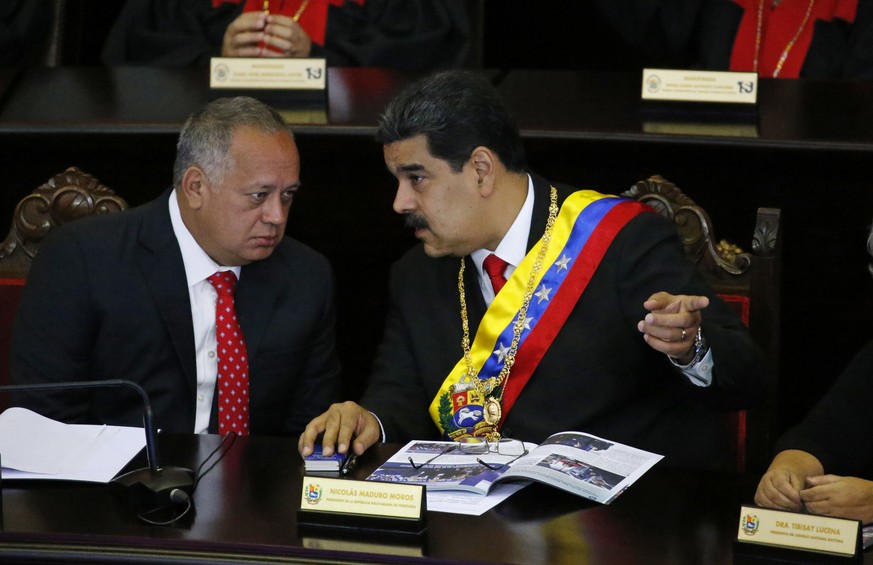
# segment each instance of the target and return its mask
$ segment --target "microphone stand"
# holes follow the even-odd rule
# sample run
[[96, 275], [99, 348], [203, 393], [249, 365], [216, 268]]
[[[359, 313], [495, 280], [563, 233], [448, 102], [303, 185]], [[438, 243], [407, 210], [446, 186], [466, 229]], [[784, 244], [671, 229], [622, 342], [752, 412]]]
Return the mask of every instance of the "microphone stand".
[[110, 483], [120, 487], [125, 491], [130, 501], [140, 508], [148, 511], [182, 504], [190, 504], [190, 495], [193, 491], [194, 473], [190, 469], [179, 467], [164, 467], [160, 465], [158, 455], [153, 420], [153, 414], [147, 393], [141, 386], [132, 381], [119, 379], [93, 381], [77, 381], [62, 383], [49, 383], [0, 386], [0, 392], [119, 387], [133, 388], [143, 400], [144, 409], [143, 416], [148, 467], [134, 470], [114, 478]]

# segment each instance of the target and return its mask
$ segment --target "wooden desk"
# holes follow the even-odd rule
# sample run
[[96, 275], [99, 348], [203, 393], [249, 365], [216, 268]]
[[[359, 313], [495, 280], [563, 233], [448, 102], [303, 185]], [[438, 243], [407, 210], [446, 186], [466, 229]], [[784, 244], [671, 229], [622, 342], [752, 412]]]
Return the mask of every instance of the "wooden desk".
[[[13, 81], [10, 70], [0, 74], [0, 85], [6, 85], [7, 96], [0, 108], [0, 136], [12, 133], [91, 134], [128, 134], [142, 133], [178, 135], [183, 123], [192, 112], [215, 98], [227, 95], [220, 90], [210, 91], [208, 69], [171, 69], [144, 67], [32, 67], [21, 70]], [[413, 78], [401, 72], [378, 69], [358, 69], [328, 68], [328, 91], [323, 102], [306, 103], [306, 112], [293, 113], [300, 108], [294, 94], [258, 94], [279, 110], [289, 112], [287, 119], [296, 133], [324, 133], [325, 129], [338, 134], [372, 136], [378, 115], [393, 95]]]
[[[429, 512], [427, 532], [420, 538], [393, 539], [373, 533], [298, 530], [295, 512], [299, 506], [302, 487], [302, 465], [291, 438], [240, 438], [223, 460], [202, 479], [194, 495], [196, 514], [188, 524], [172, 527], [147, 526], [137, 520], [124, 502], [106, 485], [25, 483], [3, 484], [3, 530], [0, 534], [0, 560], [4, 563], [304, 563], [390, 562], [395, 563], [499, 563], [718, 564], [734, 563], [732, 545], [739, 518], [739, 504], [750, 501], [756, 482], [750, 478], [669, 471], [656, 466], [610, 506], [602, 506], [542, 485], [531, 485], [481, 517]], [[170, 436], [161, 438], [162, 462], [194, 469], [219, 442], [219, 436]], [[354, 478], [362, 479], [392, 452], [390, 446], [381, 446], [362, 458]]]

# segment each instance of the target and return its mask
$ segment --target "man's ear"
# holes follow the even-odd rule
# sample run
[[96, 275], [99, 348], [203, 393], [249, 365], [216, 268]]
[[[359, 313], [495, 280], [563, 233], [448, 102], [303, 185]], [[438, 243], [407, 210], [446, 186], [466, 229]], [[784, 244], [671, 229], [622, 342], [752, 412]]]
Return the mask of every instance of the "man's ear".
[[181, 184], [181, 192], [190, 209], [199, 209], [203, 204], [204, 194], [211, 190], [208, 177], [198, 166], [190, 166], [183, 174]]
[[472, 151], [470, 162], [477, 177], [478, 188], [481, 196], [486, 197], [490, 195], [494, 189], [495, 179], [496, 157], [490, 148], [479, 146]]

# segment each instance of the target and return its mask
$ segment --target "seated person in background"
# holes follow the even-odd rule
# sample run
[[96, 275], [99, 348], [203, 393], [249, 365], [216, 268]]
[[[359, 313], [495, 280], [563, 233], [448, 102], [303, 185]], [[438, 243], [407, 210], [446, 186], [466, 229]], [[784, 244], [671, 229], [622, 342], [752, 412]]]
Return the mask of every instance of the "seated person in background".
[[[777, 454], [759, 484], [754, 498], [757, 505], [791, 511], [807, 511], [815, 514], [856, 519], [866, 524], [873, 522], [873, 434], [870, 433], [873, 415], [870, 409], [870, 399], [873, 392], [873, 342], [869, 342], [854, 358], [827, 393], [801, 422], [781, 437], [776, 446]], [[873, 231], [867, 242], [868, 251], [873, 255]]]
[[485, 79], [458, 70], [430, 76], [401, 93], [388, 107], [380, 120], [377, 139], [383, 143], [386, 164], [399, 183], [393, 206], [423, 243], [410, 251], [392, 268], [386, 329], [372, 376], [360, 402], [336, 404], [308, 425], [298, 444], [302, 454], [309, 454], [320, 435], [325, 452], [353, 450], [358, 454], [382, 438], [391, 443], [417, 439], [503, 436], [538, 442], [559, 431], [580, 430], [666, 455], [666, 464], [691, 467], [726, 467], [731, 464], [723, 410], [747, 407], [761, 399], [766, 381], [761, 352], [731, 309], [718, 299], [684, 255], [674, 227], [648, 207], [636, 202], [555, 184], [527, 171], [519, 133], [496, 91]]
[[873, 0], [682, 0], [678, 1], [626, 0], [595, 0], [598, 8], [629, 43], [638, 47], [652, 60], [651, 66], [758, 72], [761, 77], [873, 78]]
[[[298, 436], [307, 422], [334, 401], [339, 391], [339, 368], [334, 345], [333, 277], [327, 259], [300, 243], [283, 236], [290, 207], [299, 186], [300, 161], [294, 138], [276, 111], [248, 97], [218, 99], [192, 115], [181, 130], [174, 170], [174, 188], [148, 204], [124, 212], [81, 219], [54, 230], [42, 244], [29, 274], [13, 329], [10, 375], [14, 384], [59, 383], [90, 380], [125, 379], [138, 383], [150, 395], [156, 427], [173, 432], [227, 432]], [[113, 389], [20, 392], [12, 401], [49, 417], [71, 423], [142, 425], [143, 403], [133, 391]], [[242, 337], [229, 348], [223, 339], [241, 329]], [[241, 350], [235, 360], [231, 348]], [[227, 285], [232, 295], [222, 296]]]
[[144, 64], [173, 67], [207, 65], [212, 56], [245, 57], [324, 57], [330, 66], [373, 66], [415, 71], [463, 66], [468, 56], [470, 27], [465, 3], [449, 0], [271, 0], [129, 0], [109, 34], [101, 57], [105, 64]]

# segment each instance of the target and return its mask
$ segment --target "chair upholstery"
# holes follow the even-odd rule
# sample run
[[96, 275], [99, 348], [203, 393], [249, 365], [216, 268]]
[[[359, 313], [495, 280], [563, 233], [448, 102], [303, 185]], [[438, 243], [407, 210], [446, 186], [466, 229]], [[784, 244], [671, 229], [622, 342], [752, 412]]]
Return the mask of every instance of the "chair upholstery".
[[672, 183], [657, 175], [636, 183], [622, 195], [647, 203], [676, 225], [687, 257], [694, 262], [717, 294], [734, 308], [766, 355], [771, 380], [766, 399], [761, 406], [730, 414], [731, 425], [736, 437], [735, 452], [738, 471], [763, 472], [769, 463], [777, 434], [777, 389], [779, 370], [781, 248], [780, 227], [780, 209], [759, 207], [749, 253], [724, 240], [716, 241], [711, 220], [708, 213]]
[[[9, 365], [12, 325], [28, 272], [41, 242], [53, 228], [92, 214], [102, 214], [120, 211], [129, 207], [125, 201], [91, 175], [72, 167], [54, 176], [19, 202], [15, 209], [9, 234], [0, 245], [0, 343], [0, 386], [9, 382]], [[7, 399], [0, 396], [0, 410], [5, 406]]]

